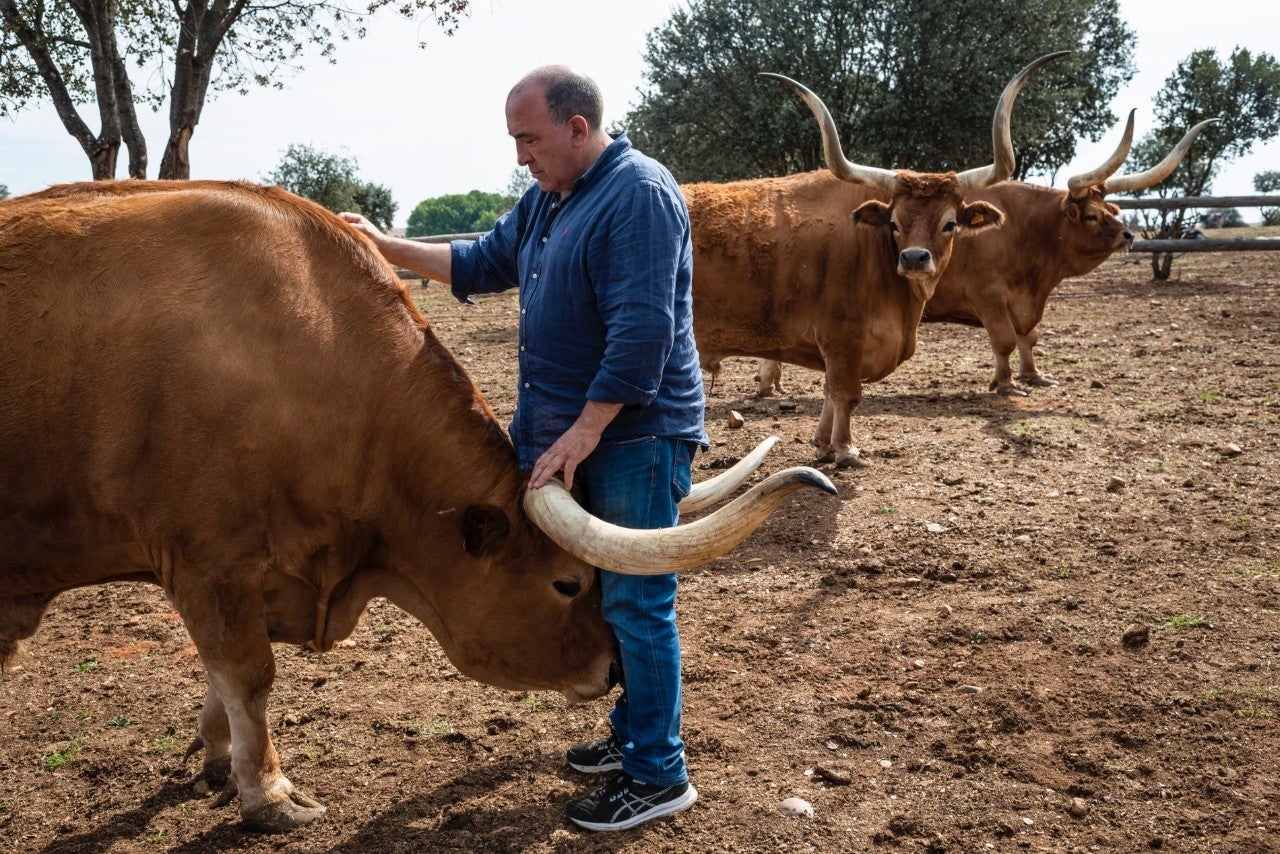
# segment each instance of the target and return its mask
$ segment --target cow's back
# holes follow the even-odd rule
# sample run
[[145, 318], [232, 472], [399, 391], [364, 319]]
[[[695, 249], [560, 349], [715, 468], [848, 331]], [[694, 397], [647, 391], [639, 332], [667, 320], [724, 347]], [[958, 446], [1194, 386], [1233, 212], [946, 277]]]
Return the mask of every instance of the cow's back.
[[338, 506], [353, 498], [379, 401], [370, 397], [370, 378], [394, 369], [423, 345], [421, 331], [394, 275], [367, 245], [335, 217], [272, 188], [245, 185], [124, 182], [62, 187], [0, 204], [0, 548], [0, 594], [32, 587], [20, 575], [39, 575], [41, 588], [64, 582], [86, 583], [164, 564], [169, 547], [263, 550], [264, 543], [235, 543], [237, 537], [262, 539], [269, 517], [279, 506]]
[[851, 220], [853, 210], [876, 195], [868, 189], [835, 179], [829, 172], [819, 171], [788, 176], [719, 184], [683, 184], [690, 211], [694, 246], [694, 329], [704, 364], [714, 364], [723, 356], [744, 355], [774, 358], [823, 369], [814, 331], [838, 323], [854, 331], [883, 310], [896, 314], [895, 298], [901, 290], [892, 268], [896, 254], [891, 239], [875, 230], [858, 228]]

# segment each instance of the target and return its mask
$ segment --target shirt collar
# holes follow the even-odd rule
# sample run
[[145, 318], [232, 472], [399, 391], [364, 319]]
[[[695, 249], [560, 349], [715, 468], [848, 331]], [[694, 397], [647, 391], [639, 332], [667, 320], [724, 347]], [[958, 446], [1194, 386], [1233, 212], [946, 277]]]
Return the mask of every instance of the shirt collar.
[[624, 130], [613, 136], [613, 140], [584, 174], [574, 182], [570, 196], [577, 194], [600, 175], [604, 173], [626, 153], [632, 146]]

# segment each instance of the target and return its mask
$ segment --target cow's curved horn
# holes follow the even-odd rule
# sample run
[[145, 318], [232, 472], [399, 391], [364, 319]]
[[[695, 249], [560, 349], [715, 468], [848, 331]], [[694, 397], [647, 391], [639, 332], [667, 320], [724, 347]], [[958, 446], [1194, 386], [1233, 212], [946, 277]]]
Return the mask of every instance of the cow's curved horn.
[[1009, 178], [1013, 174], [1015, 166], [1015, 156], [1012, 143], [1010, 126], [1012, 107], [1017, 95], [1034, 72], [1049, 62], [1067, 55], [1070, 51], [1059, 51], [1042, 56], [1024, 67], [1006, 86], [1001, 95], [993, 116], [992, 131], [992, 141], [995, 159], [993, 165], [968, 170], [958, 173], [957, 178], [962, 191], [982, 188]]
[[830, 171], [839, 179], [853, 183], [871, 186], [889, 192], [893, 191], [897, 175], [896, 171], [862, 165], [851, 162], [845, 157], [834, 120], [823, 102], [810, 90], [791, 78], [773, 72], [760, 72], [759, 76], [777, 80], [789, 86], [809, 107], [821, 129], [824, 157]]
[[799, 488], [813, 486], [835, 495], [837, 489], [823, 474], [809, 467], [793, 467], [770, 476], [733, 501], [702, 519], [673, 528], [645, 530], [630, 529], [610, 524], [590, 514], [577, 503], [559, 481], [553, 479], [539, 488], [525, 491], [524, 505], [526, 513], [535, 524], [565, 550], [589, 564], [622, 574], [641, 575], [669, 573], [700, 566], [726, 553], [753, 532], [786, 497]]
[[728, 469], [716, 476], [694, 485], [688, 495], [679, 502], [679, 510], [681, 514], [695, 513], [724, 499], [740, 486], [748, 477], [758, 469], [767, 454], [780, 440], [778, 436], [771, 436], [759, 444], [752, 452]]
[[1108, 178], [1102, 188], [1103, 193], [1127, 192], [1154, 186], [1169, 177], [1185, 157], [1196, 137], [1209, 125], [1219, 122], [1220, 118], [1212, 118], [1199, 123], [1189, 130], [1175, 147], [1160, 163], [1148, 170], [1130, 175], [1124, 175]]
[[1114, 152], [1101, 166], [1091, 171], [1069, 178], [1068, 185], [1070, 196], [1078, 199], [1085, 195], [1090, 188], [1101, 184], [1120, 168], [1127, 157], [1131, 147], [1136, 110], [1131, 110], [1122, 139]]

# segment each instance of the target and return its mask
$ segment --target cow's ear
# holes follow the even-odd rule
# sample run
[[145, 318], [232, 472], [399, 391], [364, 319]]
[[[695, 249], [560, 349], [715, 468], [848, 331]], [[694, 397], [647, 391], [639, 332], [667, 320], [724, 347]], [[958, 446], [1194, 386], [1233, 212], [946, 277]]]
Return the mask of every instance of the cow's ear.
[[871, 200], [864, 203], [852, 212], [852, 218], [855, 224], [862, 227], [877, 228], [887, 227], [890, 223], [891, 217], [891, 205], [878, 200]]
[[506, 514], [499, 508], [493, 505], [477, 505], [469, 505], [463, 512], [460, 525], [467, 553], [474, 557], [480, 557], [488, 555], [499, 549], [510, 531], [510, 522]]
[[1082, 204], [1067, 194], [1063, 199], [1061, 206], [1064, 214], [1070, 221], [1078, 223], [1081, 219], [1081, 214]]
[[1004, 215], [1001, 209], [989, 203], [982, 201], [963, 204], [957, 218], [962, 226], [972, 231], [979, 231], [1000, 226], [1004, 220]]

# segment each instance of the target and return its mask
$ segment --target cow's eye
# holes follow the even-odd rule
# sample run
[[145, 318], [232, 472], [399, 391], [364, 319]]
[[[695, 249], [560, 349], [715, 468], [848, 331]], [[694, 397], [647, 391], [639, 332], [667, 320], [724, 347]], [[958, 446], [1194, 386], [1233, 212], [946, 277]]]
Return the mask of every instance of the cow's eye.
[[581, 591], [581, 583], [576, 580], [558, 580], [553, 583], [553, 587], [562, 595], [568, 598], [575, 598]]
[[890, 221], [889, 226], [891, 233], [897, 234], [900, 230], [898, 223]]
[[1085, 222], [1094, 222], [1098, 221], [1099, 217], [1094, 214], [1087, 214], [1082, 217]]
[[956, 221], [952, 220], [944, 224], [942, 228], [943, 233], [949, 234], [953, 232], [957, 225]]

